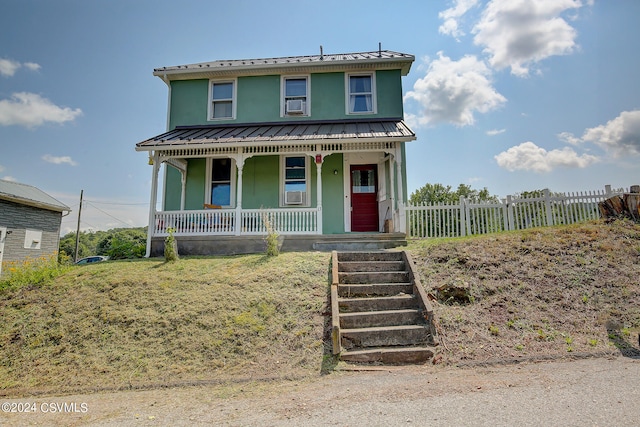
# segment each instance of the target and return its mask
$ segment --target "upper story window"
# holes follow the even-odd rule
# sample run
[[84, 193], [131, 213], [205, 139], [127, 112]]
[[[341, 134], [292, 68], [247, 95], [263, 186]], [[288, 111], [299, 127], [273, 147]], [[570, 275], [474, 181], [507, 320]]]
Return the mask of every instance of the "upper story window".
[[283, 193], [282, 205], [299, 205], [308, 206], [308, 197], [307, 197], [309, 186], [308, 182], [309, 160], [308, 156], [283, 156], [281, 159], [281, 169], [282, 173], [281, 177]]
[[347, 99], [347, 110], [348, 114], [368, 113], [376, 113], [376, 103], [375, 84], [374, 73], [368, 73], [366, 74], [347, 74], [347, 88], [348, 92]]
[[211, 98], [210, 112], [209, 116], [210, 120], [227, 119], [231, 119], [235, 118], [235, 89], [236, 81], [212, 81], [210, 88]]
[[305, 76], [298, 76], [294, 77], [282, 77], [282, 87], [283, 93], [281, 111], [283, 116], [305, 115], [308, 116], [310, 104], [309, 99], [309, 79]]

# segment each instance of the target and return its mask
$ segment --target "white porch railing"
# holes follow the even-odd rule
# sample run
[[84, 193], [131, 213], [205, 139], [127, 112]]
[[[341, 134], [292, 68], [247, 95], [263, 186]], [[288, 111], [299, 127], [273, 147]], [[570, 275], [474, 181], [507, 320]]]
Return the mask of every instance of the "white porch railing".
[[604, 191], [582, 192], [577, 193], [553, 194], [545, 189], [540, 197], [519, 197], [508, 196], [501, 202], [475, 204], [461, 197], [459, 204], [404, 206], [407, 225], [407, 236], [413, 238], [446, 237], [455, 237], [512, 230], [520, 230], [535, 227], [569, 224], [600, 218], [598, 203], [621, 192], [612, 190], [608, 185]]
[[164, 211], [156, 212], [153, 226], [152, 235], [158, 237], [168, 236], [170, 228], [174, 230], [174, 235], [179, 236], [228, 235], [263, 235], [268, 233], [263, 219], [268, 219], [276, 233], [285, 235], [304, 234], [318, 234], [318, 208], [284, 208], [282, 209], [246, 209], [238, 211], [234, 209], [215, 209], [180, 211]]

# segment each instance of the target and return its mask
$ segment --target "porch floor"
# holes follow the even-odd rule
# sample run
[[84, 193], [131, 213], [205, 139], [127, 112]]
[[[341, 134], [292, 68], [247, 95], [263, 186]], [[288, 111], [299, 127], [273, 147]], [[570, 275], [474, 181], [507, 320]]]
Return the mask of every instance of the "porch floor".
[[[347, 251], [359, 251], [382, 250], [407, 245], [406, 235], [402, 233], [354, 233], [327, 235], [281, 235], [279, 239], [281, 244], [280, 250], [284, 252], [307, 251], [330, 251], [334, 250]], [[181, 237], [176, 235], [176, 240], [178, 244], [178, 251], [180, 255], [228, 255], [258, 253], [266, 252], [266, 243], [263, 236], [187, 236]], [[156, 258], [164, 255], [164, 238], [152, 238], [151, 247], [151, 256]]]

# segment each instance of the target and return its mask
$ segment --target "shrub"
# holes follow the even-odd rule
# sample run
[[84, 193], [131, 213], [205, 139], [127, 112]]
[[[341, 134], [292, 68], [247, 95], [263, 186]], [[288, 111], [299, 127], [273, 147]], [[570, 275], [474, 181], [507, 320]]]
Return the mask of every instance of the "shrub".
[[58, 262], [58, 254], [55, 253], [48, 256], [44, 256], [37, 258], [28, 258], [21, 262], [16, 261], [3, 263], [2, 268], [2, 277], [0, 277], [0, 290], [7, 289], [15, 289], [24, 286], [36, 286], [41, 285], [49, 281], [67, 271], [70, 267], [68, 263], [62, 263]]
[[165, 261], [169, 262], [178, 260], [179, 259], [177, 243], [173, 235], [174, 229], [169, 227], [168, 231], [169, 235], [165, 239], [164, 251]]

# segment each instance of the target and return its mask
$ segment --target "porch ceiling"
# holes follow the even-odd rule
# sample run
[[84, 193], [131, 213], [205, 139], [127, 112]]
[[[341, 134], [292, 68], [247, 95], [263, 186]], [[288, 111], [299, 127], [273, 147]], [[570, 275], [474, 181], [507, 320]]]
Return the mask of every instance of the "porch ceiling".
[[349, 141], [353, 142], [388, 141], [410, 141], [416, 138], [414, 133], [400, 118], [390, 120], [358, 120], [322, 122], [315, 122], [311, 121], [301, 122], [224, 125], [192, 126], [179, 126], [174, 129], [136, 144], [136, 151], [164, 150], [176, 148], [193, 148], [207, 146], [215, 146], [228, 145], [240, 147], [247, 147], [272, 143], [280, 145], [289, 143], [294, 144], [302, 142], [310, 143], [315, 142], [338, 142]]

